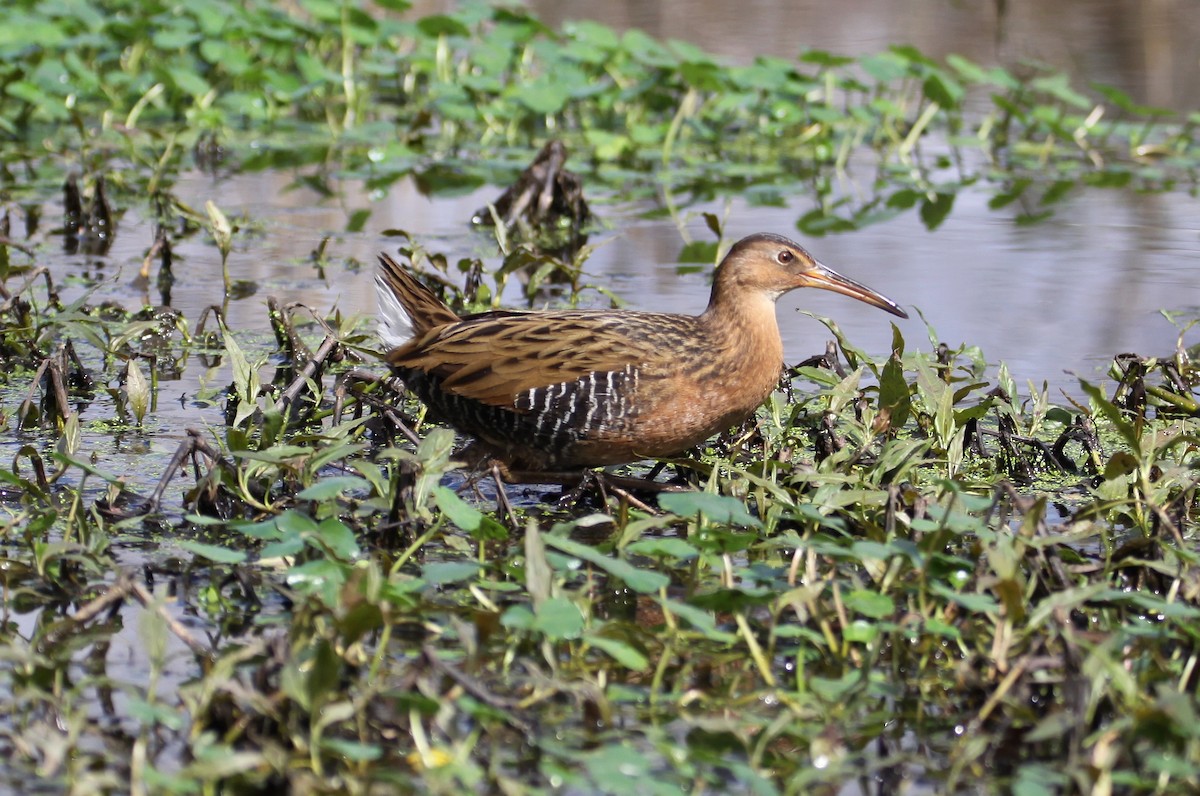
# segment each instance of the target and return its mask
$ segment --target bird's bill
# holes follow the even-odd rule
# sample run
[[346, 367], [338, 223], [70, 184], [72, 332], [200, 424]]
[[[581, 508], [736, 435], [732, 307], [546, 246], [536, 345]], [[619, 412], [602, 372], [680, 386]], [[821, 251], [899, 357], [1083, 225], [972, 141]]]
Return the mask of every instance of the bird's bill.
[[822, 264], [816, 263], [816, 267], [807, 271], [804, 275], [806, 279], [806, 286], [828, 290], [849, 296], [903, 318], [908, 318], [908, 314], [889, 298], [866, 286], [842, 275]]

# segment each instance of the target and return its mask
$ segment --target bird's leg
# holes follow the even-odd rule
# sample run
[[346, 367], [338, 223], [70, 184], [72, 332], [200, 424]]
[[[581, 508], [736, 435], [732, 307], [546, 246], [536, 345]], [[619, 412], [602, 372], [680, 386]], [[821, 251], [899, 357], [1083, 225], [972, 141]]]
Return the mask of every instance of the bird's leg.
[[[707, 466], [697, 467], [702, 464], [699, 459], [689, 457], [676, 460], [658, 460], [641, 480], [638, 486], [633, 487], [634, 491], [652, 493], [671, 491], [686, 491], [698, 489], [700, 476], [708, 474]], [[659, 482], [657, 479], [667, 467], [671, 468], [671, 475], [667, 480]]]
[[477, 442], [472, 442], [460, 451], [456, 458], [465, 463], [467, 475], [462, 484], [455, 491], [461, 493], [468, 489], [473, 489], [481, 501], [484, 497], [478, 488], [479, 482], [488, 475], [498, 475], [506, 480], [507, 467], [502, 462], [492, 457], [487, 450]]
[[595, 484], [600, 497], [602, 506], [607, 506], [607, 497], [598, 472], [593, 470], [581, 470], [579, 474], [579, 479], [570, 491], [566, 491], [566, 484], [563, 485], [564, 491], [556, 502], [559, 507], [572, 507], [578, 504], [589, 484]]

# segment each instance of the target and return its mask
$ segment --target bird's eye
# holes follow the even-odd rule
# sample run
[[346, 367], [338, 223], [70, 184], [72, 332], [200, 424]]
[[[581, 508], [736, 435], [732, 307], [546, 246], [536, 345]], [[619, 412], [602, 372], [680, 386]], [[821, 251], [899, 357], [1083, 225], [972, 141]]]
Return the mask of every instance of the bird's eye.
[[795, 258], [794, 253], [789, 250], [782, 250], [777, 253], [776, 258], [777, 262], [782, 265], [786, 265], [792, 262]]

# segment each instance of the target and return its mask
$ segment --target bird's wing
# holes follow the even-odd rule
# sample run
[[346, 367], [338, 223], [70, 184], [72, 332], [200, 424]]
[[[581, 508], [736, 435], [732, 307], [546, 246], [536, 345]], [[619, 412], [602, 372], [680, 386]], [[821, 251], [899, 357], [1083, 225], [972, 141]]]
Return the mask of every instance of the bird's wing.
[[657, 377], [656, 359], [662, 360], [662, 347], [673, 342], [665, 339], [655, 319], [671, 316], [594, 313], [568, 311], [523, 313], [503, 312], [475, 316], [436, 330], [390, 353], [389, 362], [394, 368], [419, 370], [439, 380], [439, 389], [483, 403], [525, 413], [550, 413], [569, 420], [572, 426], [585, 428], [609, 418], [624, 417], [633, 410], [632, 396], [641, 380]]

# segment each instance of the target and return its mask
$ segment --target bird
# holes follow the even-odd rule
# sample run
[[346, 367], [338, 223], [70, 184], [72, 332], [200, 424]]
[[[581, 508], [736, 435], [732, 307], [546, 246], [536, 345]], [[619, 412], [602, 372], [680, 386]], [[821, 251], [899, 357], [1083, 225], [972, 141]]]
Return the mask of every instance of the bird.
[[677, 456], [748, 419], [775, 389], [783, 369], [783, 346], [775, 311], [776, 299], [795, 288], [814, 287], [844, 294], [903, 318], [909, 317], [893, 300], [825, 266], [800, 245], [778, 234], [757, 232], [735, 243], [717, 267], [707, 308], [699, 315], [627, 310], [499, 310], [460, 316], [392, 257], [381, 253], [376, 285], [379, 309], [378, 334], [387, 349], [385, 359], [391, 370], [440, 419], [478, 441], [487, 455], [507, 468], [533, 472], [568, 471]]

